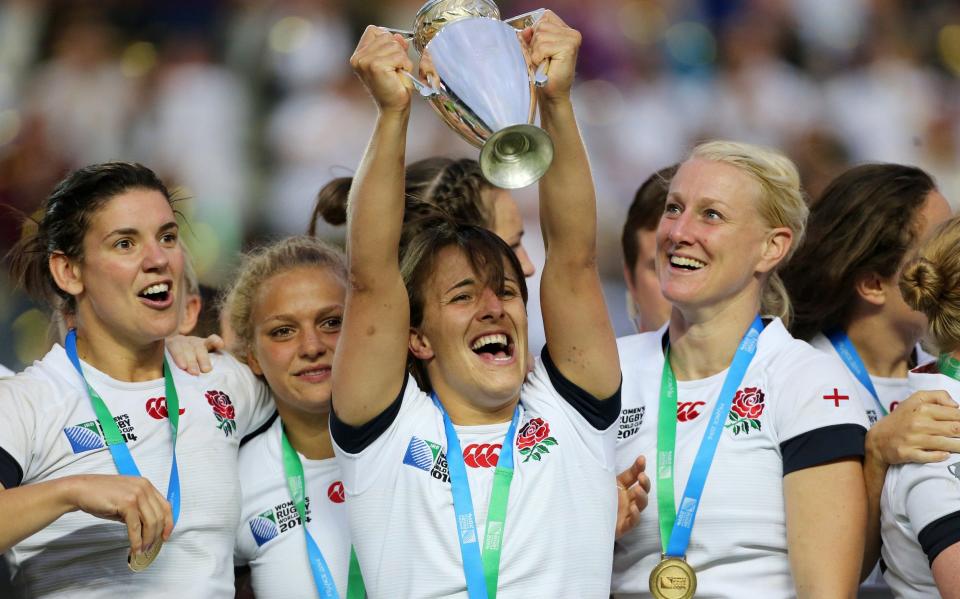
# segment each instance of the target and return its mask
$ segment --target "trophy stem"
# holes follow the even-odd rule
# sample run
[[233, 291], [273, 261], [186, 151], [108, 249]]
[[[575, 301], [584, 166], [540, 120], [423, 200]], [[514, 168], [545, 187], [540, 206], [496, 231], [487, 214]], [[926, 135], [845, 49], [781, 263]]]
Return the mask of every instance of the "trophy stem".
[[554, 147], [548, 135], [542, 128], [527, 124], [519, 124], [504, 128], [490, 136], [481, 149], [480, 162], [481, 169], [486, 179], [492, 184], [500, 188], [511, 189], [525, 187], [539, 180], [548, 169], [553, 159]]

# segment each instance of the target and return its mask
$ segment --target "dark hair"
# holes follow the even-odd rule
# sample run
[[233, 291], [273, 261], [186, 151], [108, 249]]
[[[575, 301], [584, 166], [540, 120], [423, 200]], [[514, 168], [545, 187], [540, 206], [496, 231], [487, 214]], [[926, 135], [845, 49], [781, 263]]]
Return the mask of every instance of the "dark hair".
[[87, 166], [68, 174], [54, 189], [41, 206], [42, 216], [38, 223], [25, 218], [23, 230], [28, 231], [8, 254], [13, 280], [37, 300], [47, 302], [56, 310], [64, 309], [75, 310], [75, 299], [57, 286], [49, 270], [49, 258], [55, 252], [61, 252], [73, 260], [83, 261], [83, 241], [93, 216], [111, 199], [131, 189], [144, 189], [159, 191], [172, 206], [173, 201], [166, 187], [153, 171], [141, 164], [120, 162], [111, 162]]
[[[499, 295], [503, 295], [506, 285], [507, 273], [504, 263], [505, 259], [518, 286], [525, 306], [528, 298], [528, 292], [520, 263], [512, 249], [497, 235], [483, 227], [459, 223], [448, 216], [440, 214], [423, 218], [413, 224], [413, 232], [403, 249], [400, 260], [400, 268], [407, 292], [410, 309], [410, 327], [419, 327], [422, 323], [424, 312], [425, 289], [434, 271], [437, 258], [441, 251], [449, 247], [456, 247], [468, 259], [473, 270], [483, 279], [483, 283]], [[432, 389], [422, 364], [411, 356], [408, 366], [421, 388], [428, 391]]]
[[651, 231], [656, 229], [663, 213], [670, 182], [678, 169], [680, 164], [675, 164], [659, 170], [647, 178], [637, 191], [627, 213], [627, 217], [622, 230], [621, 243], [625, 264], [628, 270], [632, 272], [638, 259], [639, 251], [636, 233], [641, 230]]
[[[405, 206], [404, 223], [420, 222], [424, 216], [436, 216], [438, 212], [464, 223], [490, 228], [495, 225], [492, 210], [483, 200], [482, 191], [494, 188], [483, 178], [478, 162], [471, 159], [453, 159], [442, 157], [432, 157], [412, 163], [405, 168]], [[343, 225], [346, 221], [347, 198], [352, 181], [352, 177], [340, 177], [329, 182], [318, 192], [307, 233], [312, 236], [316, 235], [318, 219], [322, 218], [326, 222], [335, 226]]]
[[782, 275], [794, 304], [795, 318], [791, 331], [799, 338], [810, 339], [818, 333], [846, 325], [856, 303], [856, 280], [869, 272], [885, 278], [895, 275], [918, 235], [917, 216], [928, 195], [936, 187], [933, 179], [921, 169], [897, 164], [865, 164], [847, 170], [832, 181], [811, 208], [807, 229], [807, 237]]

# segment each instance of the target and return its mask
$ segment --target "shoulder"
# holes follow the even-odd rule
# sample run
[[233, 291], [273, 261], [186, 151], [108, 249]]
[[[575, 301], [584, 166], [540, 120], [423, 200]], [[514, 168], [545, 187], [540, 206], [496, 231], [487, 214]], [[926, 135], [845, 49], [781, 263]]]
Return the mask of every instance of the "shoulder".
[[815, 374], [817, 379], [841, 375], [846, 380], [847, 370], [837, 356], [814, 346], [807, 342], [793, 337], [786, 329], [779, 318], [772, 320], [761, 335], [759, 343], [758, 360], [770, 371], [776, 374], [778, 380], [788, 384], [811, 381], [811, 374]]
[[618, 338], [617, 343], [622, 366], [634, 365], [635, 360], [645, 360], [652, 356], [662, 355], [662, 342], [664, 333], [663, 329], [657, 331], [630, 335]]
[[21, 372], [10, 377], [0, 379], [0, 402], [10, 406], [8, 402], [26, 404], [38, 409], [51, 409], [76, 401], [80, 394], [75, 383], [70, 378], [77, 376], [60, 346], [54, 346], [46, 356]]

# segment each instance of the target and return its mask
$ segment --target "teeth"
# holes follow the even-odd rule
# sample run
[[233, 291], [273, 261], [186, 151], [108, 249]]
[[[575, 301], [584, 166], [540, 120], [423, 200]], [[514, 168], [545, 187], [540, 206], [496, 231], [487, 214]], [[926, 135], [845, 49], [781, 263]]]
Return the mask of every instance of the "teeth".
[[475, 341], [471, 347], [472, 350], [477, 350], [485, 345], [492, 344], [499, 344], [504, 346], [508, 346], [508, 337], [504, 334], [494, 334], [483, 336]]
[[147, 295], [154, 294], [165, 293], [169, 291], [169, 285], [166, 283], [158, 283], [146, 288], [140, 295]]
[[701, 268], [707, 265], [706, 264], [695, 259], [678, 256], [671, 256], [670, 261], [671, 264], [677, 266], [683, 266], [697, 268]]

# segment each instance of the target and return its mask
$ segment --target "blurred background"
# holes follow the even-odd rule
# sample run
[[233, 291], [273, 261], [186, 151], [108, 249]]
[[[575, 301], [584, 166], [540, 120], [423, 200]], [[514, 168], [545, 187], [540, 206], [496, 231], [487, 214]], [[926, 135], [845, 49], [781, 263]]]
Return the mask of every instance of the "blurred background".
[[[346, 62], [364, 27], [369, 23], [409, 29], [421, 0], [1, 0], [0, 11], [0, 249], [4, 252], [20, 237], [19, 213], [31, 214], [66, 171], [90, 163], [118, 159], [144, 162], [176, 188], [189, 223], [183, 232], [203, 283], [214, 288], [228, 281], [240, 251], [262, 240], [305, 231], [316, 190], [331, 177], [353, 174], [373, 124], [376, 110]], [[960, 199], [960, 3], [955, 0], [548, 0], [499, 1], [504, 18], [541, 7], [550, 8], [583, 34], [576, 98], [578, 117], [589, 149], [599, 196], [602, 262], [610, 309], [619, 335], [632, 332], [625, 310], [619, 238], [623, 219], [636, 188], [651, 172], [681, 159], [697, 140], [722, 137], [770, 145], [785, 151], [799, 164], [808, 194], [815, 197], [829, 179], [852, 163], [880, 160], [915, 164], [931, 172], [955, 207]], [[0, 280], [0, 363], [17, 370], [46, 351], [47, 314], [18, 293], [3, 271]], [[407, 151], [409, 161], [436, 154], [476, 157], [479, 153], [445, 128], [427, 105], [416, 97]], [[518, 192], [533, 261], [542, 266], [535, 187]], [[324, 230], [330, 240], [343, 239], [343, 230]], [[533, 347], [543, 335], [531, 324]]]

